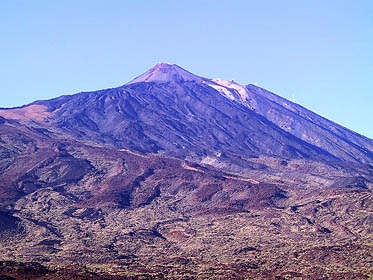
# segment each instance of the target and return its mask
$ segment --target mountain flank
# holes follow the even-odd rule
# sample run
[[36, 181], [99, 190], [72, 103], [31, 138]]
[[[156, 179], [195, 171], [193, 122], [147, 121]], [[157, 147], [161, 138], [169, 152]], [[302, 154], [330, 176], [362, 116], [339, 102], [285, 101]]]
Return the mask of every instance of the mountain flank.
[[273, 93], [253, 85], [240, 85], [232, 81], [199, 77], [174, 64], [160, 63], [128, 83], [116, 88], [66, 95], [47, 100], [40, 100], [20, 107], [0, 109], [0, 279], [370, 279], [372, 275], [373, 189], [373, 140], [349, 130]]

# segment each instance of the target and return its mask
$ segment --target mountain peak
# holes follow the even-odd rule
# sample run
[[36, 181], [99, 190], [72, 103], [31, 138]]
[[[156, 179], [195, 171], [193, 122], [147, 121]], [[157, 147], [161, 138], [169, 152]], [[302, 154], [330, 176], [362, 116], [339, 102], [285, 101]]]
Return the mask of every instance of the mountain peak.
[[141, 82], [152, 82], [165, 83], [173, 81], [175, 82], [188, 81], [193, 81], [200, 82], [204, 79], [191, 73], [186, 70], [175, 64], [166, 63], [158, 63], [153, 67], [127, 84], [131, 84]]

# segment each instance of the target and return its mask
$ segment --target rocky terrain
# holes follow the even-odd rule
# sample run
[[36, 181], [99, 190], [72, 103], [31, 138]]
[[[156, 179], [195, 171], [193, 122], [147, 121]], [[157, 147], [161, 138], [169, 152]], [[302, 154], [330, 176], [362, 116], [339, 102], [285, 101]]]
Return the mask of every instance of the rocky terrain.
[[373, 223], [373, 141], [327, 120], [297, 105], [255, 86], [240, 86], [231, 81], [215, 80], [198, 77], [175, 65], [159, 64], [123, 87], [40, 101], [18, 108], [0, 110], [0, 269], [0, 279], [371, 279], [373, 275], [372, 241]]

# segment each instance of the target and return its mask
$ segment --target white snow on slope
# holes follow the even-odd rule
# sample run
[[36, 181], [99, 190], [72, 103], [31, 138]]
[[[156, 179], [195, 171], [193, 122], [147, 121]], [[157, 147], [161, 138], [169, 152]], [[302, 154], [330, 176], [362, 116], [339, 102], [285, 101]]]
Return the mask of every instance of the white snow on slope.
[[225, 87], [221, 86], [220, 86], [216, 84], [205, 82], [207, 85], [215, 89], [224, 95], [224, 96], [228, 98], [228, 99], [235, 100], [235, 98], [231, 92], [230, 91], [230, 90]]
[[218, 91], [224, 96], [229, 99], [237, 102], [238, 103], [242, 104], [250, 109], [255, 111], [259, 107], [253, 93], [249, 91], [246, 87], [236, 83], [234, 81], [230, 81], [217, 78], [216, 79], [212, 79], [208, 81], [202, 81], [207, 85], [213, 88]]
[[247, 89], [243, 86], [236, 83], [232, 81], [225, 80], [217, 78], [218, 79], [213, 79], [212, 81], [219, 85], [224, 87], [227, 88], [235, 90], [241, 97], [242, 101], [246, 101], [246, 100], [248, 96]]
[[[242, 103], [246, 103], [247, 100], [248, 102], [248, 97], [249, 93], [245, 87], [234, 82], [217, 78], [215, 79], [209, 80], [212, 82], [204, 82], [204, 83], [220, 92], [221, 93], [226, 97], [237, 102]], [[234, 94], [232, 93], [236, 93], [236, 97]]]

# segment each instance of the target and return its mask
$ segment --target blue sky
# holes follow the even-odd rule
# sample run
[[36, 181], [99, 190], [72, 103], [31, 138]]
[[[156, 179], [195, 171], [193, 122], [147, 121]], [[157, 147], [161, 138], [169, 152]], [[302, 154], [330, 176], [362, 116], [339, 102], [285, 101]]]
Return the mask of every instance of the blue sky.
[[158, 62], [172, 62], [198, 75], [211, 78], [233, 79], [240, 84], [254, 83], [302, 105], [334, 121], [373, 139], [373, 1], [316, 1], [202, 1], [153, 1], [149, 0], [125, 1], [68, 1], [34, 1], [1, 0], [0, 7], [0, 107], [10, 107], [25, 104], [38, 99], [48, 99], [59, 95], [119, 86], [134, 78]]

